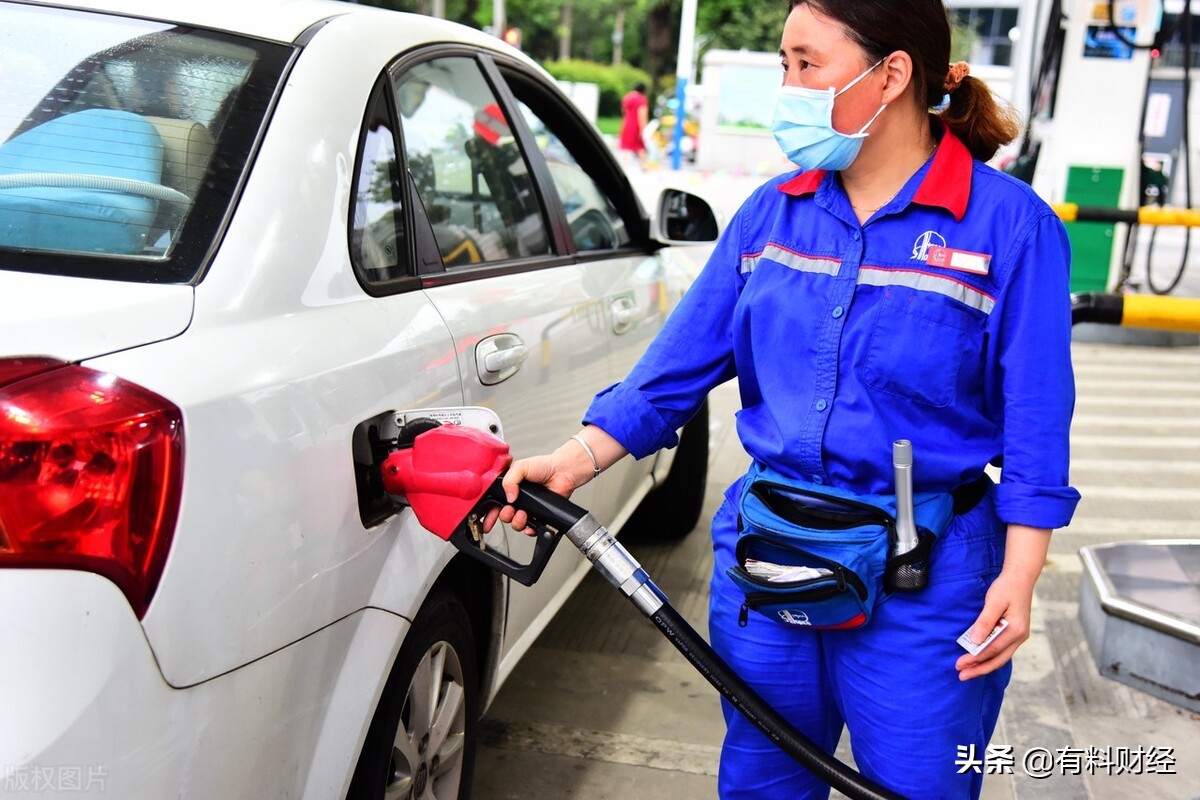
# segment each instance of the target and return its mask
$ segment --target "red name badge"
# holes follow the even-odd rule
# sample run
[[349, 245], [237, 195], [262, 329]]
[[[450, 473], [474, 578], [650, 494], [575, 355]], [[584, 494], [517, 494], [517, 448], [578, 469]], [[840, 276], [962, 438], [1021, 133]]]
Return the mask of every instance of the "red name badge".
[[980, 275], [987, 275], [990, 265], [990, 255], [934, 245], [930, 245], [927, 251], [926, 263], [930, 266], [967, 272]]

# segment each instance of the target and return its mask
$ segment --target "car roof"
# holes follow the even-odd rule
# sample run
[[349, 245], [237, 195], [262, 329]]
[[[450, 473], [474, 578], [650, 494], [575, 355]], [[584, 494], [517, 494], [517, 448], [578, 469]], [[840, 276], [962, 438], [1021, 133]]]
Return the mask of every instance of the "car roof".
[[[160, 0], [66, 0], [62, 2], [40, 4], [112, 13], [191, 25], [287, 43], [293, 42], [314, 24], [343, 15], [393, 15], [401, 13], [339, 0], [218, 0], [164, 2]], [[413, 24], [427, 28], [429, 38], [444, 38], [463, 29], [456, 24], [420, 15], [410, 15]]]
[[548, 73], [525, 53], [482, 31], [459, 23], [420, 14], [402, 12], [338, 0], [163, 0], [14, 0], [41, 6], [53, 6], [114, 14], [210, 29], [288, 44], [296, 43], [305, 33], [321, 23], [331, 21], [348, 30], [395, 31], [397, 51], [420, 44], [438, 42], [457, 42], [505, 54], [523, 63], [547, 79], [551, 79]]

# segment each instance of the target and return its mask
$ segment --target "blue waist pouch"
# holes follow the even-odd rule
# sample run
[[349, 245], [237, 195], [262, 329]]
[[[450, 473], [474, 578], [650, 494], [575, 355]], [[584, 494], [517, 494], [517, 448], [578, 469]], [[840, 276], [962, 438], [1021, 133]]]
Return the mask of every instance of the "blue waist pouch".
[[912, 584], [904, 578], [917, 570], [928, 571], [931, 546], [945, 530], [953, 516], [954, 497], [948, 492], [914, 494], [915, 522], [919, 537], [917, 547], [902, 555], [892, 557], [896, 534], [896, 500], [894, 496], [859, 495], [833, 487], [791, 479], [762, 464], [754, 463], [745, 479], [739, 503], [740, 527], [736, 550], [737, 564], [726, 573], [745, 594], [741, 620], [744, 625], [751, 609], [785, 625], [823, 629], [848, 629], [866, 626], [880, 597], [891, 592], [908, 590]]

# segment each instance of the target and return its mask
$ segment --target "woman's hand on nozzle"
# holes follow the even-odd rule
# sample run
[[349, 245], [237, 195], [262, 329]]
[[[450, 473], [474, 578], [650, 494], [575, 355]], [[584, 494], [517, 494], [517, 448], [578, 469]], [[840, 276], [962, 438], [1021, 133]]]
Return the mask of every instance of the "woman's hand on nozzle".
[[553, 453], [515, 460], [504, 475], [502, 482], [509, 505], [490, 509], [484, 519], [483, 526], [485, 532], [490, 532], [498, 519], [529, 535], [534, 535], [535, 531], [529, 527], [529, 520], [525, 511], [516, 509], [512, 504], [517, 500], [519, 493], [519, 484], [524, 481], [540, 484], [565, 498], [569, 498], [571, 493], [591, 477], [592, 469], [588, 469], [585, 477], [580, 481], [578, 466], [574, 464], [570, 453], [563, 454], [562, 446]]
[[484, 520], [484, 531], [489, 533], [498, 519], [529, 535], [537, 533], [529, 525], [528, 515], [511, 505], [518, 499], [520, 482], [527, 481], [540, 484], [564, 498], [569, 498], [572, 492], [599, 475], [601, 470], [620, 460], [627, 452], [617, 440], [598, 427], [587, 425], [584, 430], [572, 437], [550, 454], [517, 460], [509, 468], [502, 481], [508, 504], [501, 508], [490, 510]]

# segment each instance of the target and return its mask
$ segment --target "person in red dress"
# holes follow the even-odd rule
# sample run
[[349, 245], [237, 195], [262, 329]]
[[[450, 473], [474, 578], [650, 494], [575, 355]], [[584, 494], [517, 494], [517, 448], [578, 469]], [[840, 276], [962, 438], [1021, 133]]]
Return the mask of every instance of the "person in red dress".
[[636, 157], [639, 163], [644, 164], [646, 155], [646, 147], [643, 139], [642, 132], [648, 123], [648, 100], [645, 94], [646, 88], [644, 83], [638, 83], [633, 90], [626, 94], [622, 100], [623, 121], [618, 144], [620, 150], [632, 152]]

